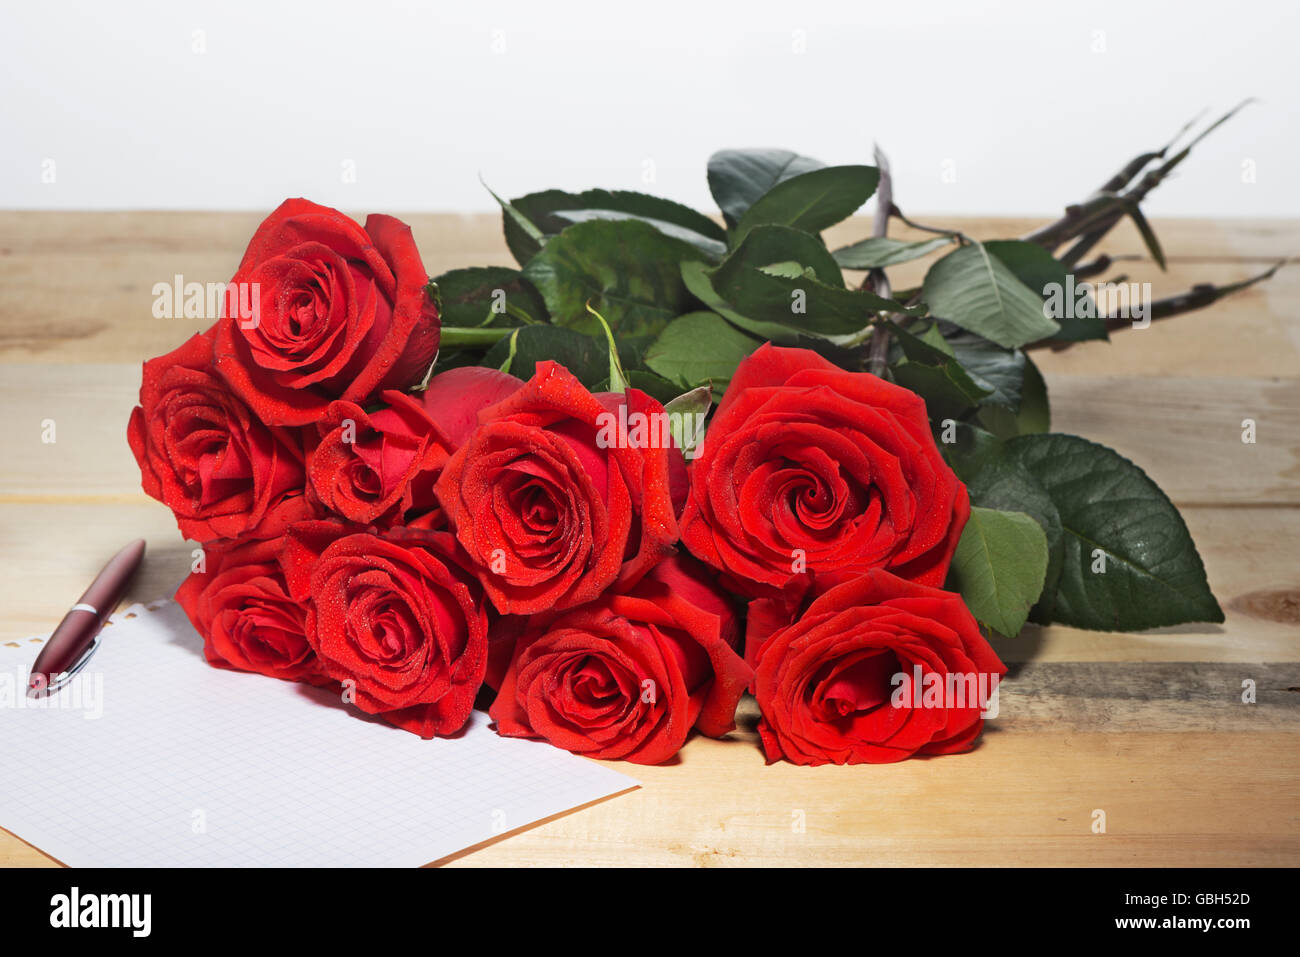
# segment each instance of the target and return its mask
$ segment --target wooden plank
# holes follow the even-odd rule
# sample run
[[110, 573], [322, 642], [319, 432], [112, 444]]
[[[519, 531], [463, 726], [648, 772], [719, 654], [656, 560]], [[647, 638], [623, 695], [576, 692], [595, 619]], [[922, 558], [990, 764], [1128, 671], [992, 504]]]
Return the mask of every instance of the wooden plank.
[[[1096, 734], [991, 732], [975, 752], [959, 757], [882, 766], [798, 768], [780, 762], [764, 768], [758, 751], [697, 739], [686, 746], [680, 766], [634, 769], [644, 788], [447, 862], [460, 866], [596, 865], [953, 866], [1128, 866], [1294, 864], [1300, 857], [1300, 836], [1294, 811], [1300, 788], [1294, 761], [1295, 735], [1274, 733]], [[1225, 782], [1250, 781], [1249, 814], [1242, 813], [1242, 792]], [[1106, 833], [1096, 835], [1091, 829], [1096, 809], [1106, 813]]]
[[[248, 213], [0, 213], [0, 362], [137, 362], [167, 351], [213, 320], [153, 317], [154, 284], [171, 283], [176, 274], [197, 283], [228, 281], [260, 216]], [[1300, 293], [1300, 270], [1292, 269], [1211, 309], [1127, 333], [1113, 346], [1093, 342], [1041, 357], [1045, 370], [1069, 374], [1225, 375], [1300, 375], [1300, 326], [1290, 305]], [[1200, 281], [1233, 282], [1300, 248], [1300, 225], [1293, 221], [1212, 223], [1174, 220], [1156, 224], [1163, 233], [1171, 269], [1164, 275], [1147, 261], [1121, 264], [1133, 281], [1151, 281], [1156, 297], [1180, 291]], [[431, 274], [470, 265], [513, 264], [501, 237], [499, 217], [492, 215], [415, 214], [408, 217]], [[1033, 224], [1028, 219], [936, 219], [982, 238], [1017, 236]], [[866, 219], [860, 217], [826, 231], [831, 247], [859, 239], [870, 230]], [[930, 259], [890, 270], [899, 288], [919, 282]], [[1140, 242], [1127, 224], [1118, 228], [1109, 250], [1139, 254]], [[894, 232], [901, 237], [924, 235], [902, 227]]]
[[[0, 213], [0, 361], [138, 362], [166, 351], [212, 324], [213, 318], [154, 318], [154, 284], [172, 283], [178, 273], [187, 282], [228, 282], [261, 215], [245, 213]], [[445, 215], [418, 216], [411, 222], [428, 268], [434, 273], [469, 265], [511, 264], [501, 236], [500, 217]]]
[[[1081, 866], [1294, 864], [1300, 857], [1300, 826], [1294, 812], [1300, 789], [1295, 757], [1297, 734], [1272, 731], [1186, 731], [1176, 734], [1142, 729], [1137, 720], [1121, 731], [1079, 732], [1070, 727], [1000, 730], [993, 721], [980, 746], [971, 754], [891, 765], [803, 768], [780, 762], [766, 767], [751, 730], [734, 732], [731, 740], [691, 739], [673, 764], [653, 768], [611, 763], [643, 782], [639, 789], [439, 862], [461, 866], [990, 865]], [[36, 865], [50, 860], [7, 833], [0, 832], [0, 866]], [[1242, 814], [1239, 782], [1249, 782], [1250, 814]], [[1096, 809], [1106, 813], [1106, 833], [1091, 831]], [[753, 725], [754, 703], [745, 701], [741, 726]]]
[[[1245, 505], [1300, 504], [1300, 378], [1086, 376], [1047, 374], [1053, 431], [1072, 433], [1109, 446], [1139, 464], [1177, 504], [1241, 504]], [[1245, 442], [1247, 419], [1254, 422], [1253, 442]]]
[[[999, 688], [997, 714], [987, 725], [1000, 733], [1187, 732], [1300, 732], [1300, 662], [1228, 663], [1109, 661], [1105, 662], [1029, 662], [1013, 666]], [[1242, 701], [1249, 690], [1252, 702]]]

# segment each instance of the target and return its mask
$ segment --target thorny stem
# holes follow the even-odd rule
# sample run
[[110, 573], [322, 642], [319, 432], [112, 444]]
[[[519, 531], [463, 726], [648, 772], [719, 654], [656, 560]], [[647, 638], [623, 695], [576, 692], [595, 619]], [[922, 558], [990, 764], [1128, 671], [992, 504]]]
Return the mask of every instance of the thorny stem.
[[1087, 279], [1100, 274], [1110, 268], [1113, 263], [1113, 258], [1105, 253], [1090, 262], [1077, 265], [1073, 270], [1074, 278], [1079, 279]]
[[1068, 240], [1078, 236], [1082, 238], [1061, 258], [1068, 266], [1076, 262], [1117, 224], [1129, 209], [1134, 208], [1180, 164], [1198, 143], [1253, 100], [1247, 99], [1220, 117], [1178, 152], [1160, 165], [1147, 171], [1134, 187], [1121, 193], [1152, 161], [1162, 160], [1194, 123], [1195, 119], [1184, 126], [1174, 138], [1160, 150], [1140, 154], [1115, 173], [1100, 189], [1082, 203], [1068, 206], [1063, 217], [1022, 237], [1051, 251]]
[[[1280, 260], [1264, 272], [1239, 282], [1221, 286], [1205, 283], [1195, 285], [1188, 291], [1153, 302], [1150, 307], [1149, 319], [1153, 321], [1163, 319], [1204, 308], [1233, 293], [1270, 278], [1285, 264], [1287, 260]], [[1133, 327], [1133, 317], [1109, 316], [1104, 318], [1107, 330], [1112, 332]], [[1025, 349], [1051, 347], [1055, 352], [1068, 348], [1073, 342], [1047, 339], [1027, 345]]]
[[928, 226], [911, 220], [895, 205], [892, 209], [892, 215], [899, 219], [911, 228], [921, 231], [945, 236], [956, 239], [963, 244], [969, 244], [973, 242], [968, 236], [958, 230]]
[[[874, 216], [872, 235], [877, 238], [883, 238], [887, 233], [889, 218], [898, 211], [893, 203], [892, 178], [887, 157], [877, 144], [874, 149], [874, 157], [881, 174], [877, 190], [877, 204]], [[878, 322], [873, 326], [870, 342], [867, 365], [868, 371], [879, 377], [883, 377], [886, 368], [890, 336], [888, 322]], [[862, 289], [869, 289], [877, 295], [888, 299], [891, 294], [890, 283], [883, 268], [876, 268], [869, 271], [862, 285]]]

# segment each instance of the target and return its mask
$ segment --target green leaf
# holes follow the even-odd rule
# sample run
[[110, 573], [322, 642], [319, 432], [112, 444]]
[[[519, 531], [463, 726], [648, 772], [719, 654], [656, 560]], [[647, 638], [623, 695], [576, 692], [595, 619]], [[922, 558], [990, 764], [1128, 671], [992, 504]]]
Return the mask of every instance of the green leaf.
[[572, 330], [549, 325], [534, 325], [518, 329], [489, 349], [480, 364], [493, 368], [502, 368], [509, 357], [510, 363], [504, 371], [526, 380], [532, 377], [537, 362], [551, 359], [564, 366], [590, 389], [607, 379], [609, 370], [607, 349], [604, 342], [595, 338]]
[[741, 243], [755, 226], [773, 224], [790, 226], [813, 234], [851, 216], [874, 192], [879, 180], [879, 170], [874, 167], [857, 165], [822, 168], [786, 179], [778, 183], [753, 203], [738, 220], [729, 241], [733, 247]]
[[642, 369], [631, 369], [626, 372], [627, 381], [630, 387], [641, 390], [662, 403], [666, 403], [678, 396], [681, 386], [657, 374]]
[[971, 514], [954, 553], [947, 586], [959, 592], [977, 620], [1004, 635], [1013, 637], [1018, 634], [1042, 588], [1048, 560], [1048, 541], [1038, 522], [1027, 514], [1015, 511], [999, 511], [976, 506], [971, 509]]
[[712, 405], [712, 392], [708, 386], [700, 386], [670, 400], [665, 403], [665, 410], [669, 416], [670, 430], [677, 445], [687, 459], [693, 458], [697, 448], [704, 438], [704, 419]]
[[933, 419], [956, 418], [977, 405], [992, 391], [976, 383], [950, 352], [896, 326], [892, 330], [903, 356], [891, 366], [891, 372], [896, 383], [918, 394], [925, 400], [929, 416]]
[[952, 240], [948, 236], [918, 241], [906, 241], [884, 237], [873, 237], [836, 250], [831, 255], [842, 269], [867, 270], [886, 267], [920, 258], [935, 250], [951, 245]]
[[[791, 278], [766, 272], [761, 268], [789, 257], [772, 258], [774, 245], [787, 239], [792, 230], [771, 226], [755, 228], [719, 267], [704, 272], [714, 293], [736, 314], [751, 322], [784, 326], [798, 333], [833, 336], [855, 333], [865, 328], [878, 312], [918, 315], [924, 313], [924, 307], [909, 308], [900, 303], [860, 290], [848, 290], [808, 276]], [[732, 316], [700, 297], [708, 305], [730, 320]], [[810, 263], [816, 274], [822, 275], [816, 263]], [[694, 284], [690, 289], [699, 295]]]
[[[747, 267], [770, 269], [773, 265], [795, 263], [812, 270], [814, 278], [826, 285], [844, 289], [843, 277], [838, 265], [822, 243], [815, 237], [801, 230], [781, 225], [763, 225], [753, 229], [739, 247], [730, 254], [723, 265], [729, 270]], [[805, 270], [801, 268], [797, 274], [803, 274]]]
[[877, 313], [885, 312], [915, 315], [917, 311], [867, 292], [841, 289], [825, 285], [810, 277], [795, 279], [770, 274], [756, 268], [715, 271], [710, 280], [718, 295], [739, 314], [761, 323], [783, 324], [796, 333], [824, 336], [841, 336], [859, 332], [869, 324]]
[[1004, 444], [1001, 454], [1026, 469], [1043, 486], [1058, 510], [1064, 534], [1063, 567], [1052, 613], [1054, 620], [1077, 627], [1103, 630], [1132, 631], [1196, 621], [1223, 622], [1223, 613], [1209, 589], [1201, 559], [1178, 510], [1141, 469], [1112, 450], [1069, 434], [1023, 435]]
[[590, 221], [595, 219], [612, 220], [635, 219], [653, 226], [664, 235], [689, 243], [714, 262], [725, 256], [727, 249], [725, 242], [709, 238], [691, 229], [669, 222], [651, 217], [621, 211], [602, 209], [582, 209], [578, 210], [558, 210], [553, 215], [558, 219], [568, 224]]
[[1007, 439], [1020, 435], [1043, 433], [1050, 431], [1050, 412], [1046, 384], [1035, 364], [1023, 354], [1023, 377], [1021, 382], [1019, 408], [1015, 411], [1002, 405], [986, 404], [981, 408], [977, 416], [980, 423], [999, 438]]
[[691, 261], [682, 263], [681, 272], [685, 286], [699, 302], [734, 325], [755, 335], [761, 339], [787, 345], [793, 345], [799, 337], [798, 331], [782, 324], [752, 320], [731, 308], [713, 288], [708, 272], [709, 267], [704, 262]]
[[[542, 230], [524, 213], [513, 204], [503, 199], [483, 183], [496, 202], [501, 206], [503, 213], [503, 229], [508, 246], [516, 257], [516, 261], [522, 266], [540, 250], [547, 240]], [[516, 246], [528, 249], [528, 255], [522, 258], [520, 252], [516, 251]]]
[[545, 304], [540, 294], [520, 271], [504, 267], [473, 267], [447, 271], [436, 278], [441, 301], [441, 324], [454, 327], [472, 327], [506, 323], [511, 324], [544, 322], [548, 318]]
[[815, 279], [815, 274], [813, 270], [795, 261], [785, 261], [758, 268], [770, 275], [786, 278], [795, 279], [806, 277]]
[[523, 272], [542, 294], [555, 324], [599, 336], [599, 322], [586, 311], [588, 303], [606, 319], [622, 345], [635, 346], [637, 340], [649, 341], [675, 316], [689, 311], [690, 297], [681, 276], [680, 263], [700, 256], [699, 252], [687, 244], [667, 237], [647, 224], [635, 220], [615, 221], [596, 220], [572, 225], [550, 240]]
[[986, 339], [950, 323], [942, 321], [936, 324], [947, 347], [958, 362], [976, 383], [988, 392], [980, 404], [1006, 407], [1014, 410], [1020, 403], [1027, 358], [1022, 351], [1005, 349]]
[[986, 430], [968, 422], [954, 422], [949, 425], [932, 420], [931, 426], [944, 458], [963, 482], [969, 483], [984, 468], [1000, 454], [1003, 444], [1002, 440]]
[[1034, 597], [1038, 602], [1030, 613], [1030, 619], [1042, 623], [1049, 622], [1064, 559], [1064, 535], [1058, 511], [1045, 489], [1027, 470], [1013, 461], [994, 458], [966, 483], [972, 504], [1001, 511], [1019, 511], [1027, 514], [1037, 521], [1045, 534], [1048, 548], [1048, 560], [1041, 593]]
[[[664, 404], [679, 394], [681, 387], [656, 374], [640, 369], [632, 369], [625, 372], [627, 385], [644, 392]], [[608, 376], [589, 389], [595, 393], [616, 391], [611, 388]]]
[[[529, 194], [512, 201], [513, 207], [532, 222], [543, 236], [556, 235], [573, 223], [598, 218], [610, 219], [633, 218], [647, 222], [662, 232], [695, 245], [716, 261], [725, 251], [726, 233], [717, 223], [693, 209], [667, 199], [637, 192], [593, 189], [578, 193], [550, 190]], [[505, 225], [505, 238], [512, 253], [521, 266], [530, 261], [541, 248], [541, 244], [507, 218]]]
[[1065, 295], [1074, 293], [1075, 285], [1066, 267], [1047, 250], [1038, 244], [1019, 240], [1003, 240], [986, 242], [985, 248], [1011, 270], [1022, 283], [1041, 297], [1048, 306], [1045, 312], [1062, 327], [1053, 338], [1071, 341], [1080, 341], [1109, 338], [1104, 321], [1096, 316], [1095, 311], [1065, 308]]
[[1005, 264], [979, 243], [972, 243], [958, 249], [936, 262], [927, 273], [923, 286], [923, 294], [933, 313], [1008, 349], [1053, 336], [1061, 327], [1045, 315], [1041, 296], [1023, 284]]
[[707, 175], [710, 191], [722, 212], [727, 226], [733, 227], [754, 202], [778, 184], [797, 175], [824, 168], [824, 164], [818, 160], [781, 149], [729, 149], [716, 152], [709, 158]]
[[689, 313], [671, 321], [645, 353], [644, 362], [649, 369], [689, 389], [710, 382], [718, 392], [724, 389], [739, 362], [760, 346], [760, 341], [740, 331], [717, 314], [703, 311]]

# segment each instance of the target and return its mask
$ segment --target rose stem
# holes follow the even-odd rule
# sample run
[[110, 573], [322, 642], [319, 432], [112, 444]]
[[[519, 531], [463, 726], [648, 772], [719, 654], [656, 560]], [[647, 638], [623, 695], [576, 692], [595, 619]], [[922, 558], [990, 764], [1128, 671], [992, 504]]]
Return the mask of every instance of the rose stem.
[[[1272, 277], [1288, 260], [1279, 261], [1260, 274], [1238, 282], [1221, 286], [1210, 284], [1198, 284], [1185, 292], [1156, 301], [1151, 304], [1149, 318], [1153, 321], [1195, 311], [1210, 305], [1227, 296]], [[1047, 339], [1026, 345], [1025, 349], [1049, 347], [1056, 351], [1062, 351], [1076, 342]], [[1132, 317], [1113, 316], [1104, 318], [1108, 332], [1132, 327]]]
[[[877, 144], [874, 148], [874, 157], [880, 172], [880, 177], [877, 190], [877, 205], [874, 213], [872, 235], [875, 239], [886, 237], [890, 215], [897, 211], [893, 204], [892, 181], [888, 159]], [[868, 358], [868, 370], [878, 377], [882, 377], [886, 366], [890, 336], [888, 323], [876, 323], [871, 334]], [[889, 298], [891, 294], [890, 282], [883, 268], [878, 267], [869, 271], [860, 287], [884, 298]]]
[[449, 327], [443, 326], [440, 332], [440, 348], [470, 348], [493, 345], [517, 329], [513, 328]]

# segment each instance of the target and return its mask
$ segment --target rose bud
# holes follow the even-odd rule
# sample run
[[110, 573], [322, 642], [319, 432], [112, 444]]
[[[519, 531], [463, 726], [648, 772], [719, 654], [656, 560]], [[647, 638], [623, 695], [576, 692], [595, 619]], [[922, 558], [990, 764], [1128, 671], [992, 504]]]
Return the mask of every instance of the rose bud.
[[310, 602], [306, 615], [306, 634], [327, 676], [343, 684], [345, 695], [358, 707], [426, 738], [457, 733], [467, 722], [486, 667], [487, 620], [480, 589], [449, 533], [395, 528], [381, 534], [355, 532], [339, 523], [318, 521], [298, 524], [289, 531], [281, 558], [290, 592], [297, 601]]
[[276, 209], [258, 228], [228, 289], [224, 314], [216, 325], [215, 364], [218, 372], [264, 423], [276, 425], [307, 425], [319, 420], [333, 399], [363, 404], [386, 389], [403, 390], [421, 380], [438, 351], [440, 325], [436, 306], [425, 290], [428, 278], [408, 226], [391, 216], [369, 215], [364, 228], [337, 211], [302, 199], [289, 199]]
[[684, 476], [686, 464], [662, 428], [642, 428], [644, 439], [630, 440], [631, 431], [618, 423], [658, 423], [664, 407], [638, 390], [594, 395], [557, 362], [537, 362], [535, 376], [505, 399], [477, 413], [478, 424], [446, 465], [434, 489], [460, 542], [471, 557], [492, 603], [502, 614], [526, 614], [572, 607], [597, 598], [609, 585], [629, 585], [671, 552], [678, 535], [673, 499], [673, 470]]
[[712, 581], [706, 567], [682, 555], [661, 562], [629, 590], [609, 592], [595, 602], [564, 613], [530, 622], [518, 640], [490, 712], [501, 735], [542, 738], [558, 747], [590, 757], [657, 765], [676, 754], [693, 728], [717, 738], [733, 729], [736, 706], [752, 674], [736, 651], [738, 640], [737, 618], [732, 603]]
[[331, 403], [319, 427], [322, 436], [308, 455], [309, 496], [323, 507], [354, 523], [382, 525], [403, 524], [408, 513], [426, 514], [438, 506], [431, 487], [449, 454], [450, 445], [417, 399], [400, 392], [388, 390], [381, 394], [387, 406], [369, 414], [357, 404], [341, 400]]
[[691, 492], [681, 519], [682, 542], [695, 555], [728, 574], [735, 587], [753, 595], [784, 586], [805, 573], [881, 566], [902, 578], [941, 586], [970, 509], [966, 489], [942, 458], [931, 433], [924, 402], [918, 395], [869, 374], [843, 371], [812, 351], [764, 345], [740, 363], [714, 416], [692, 467]]
[[878, 569], [856, 575], [816, 597], [793, 623], [774, 631], [745, 657], [755, 663], [754, 691], [762, 716], [757, 728], [769, 763], [782, 758], [803, 765], [897, 762], [913, 755], [949, 754], [969, 750], [982, 729], [984, 707], [996, 707], [995, 689], [1006, 669], [988, 644], [959, 595], [904, 580]]
[[241, 537], [269, 538], [280, 535], [289, 524], [312, 515], [304, 493], [305, 480], [300, 431], [266, 426], [210, 370], [212, 335], [196, 335], [171, 353], [145, 362], [139, 404], [133, 411], [128, 426], [128, 441], [141, 471], [143, 491], [170, 507], [184, 536], [200, 541]]
[[202, 570], [192, 572], [180, 585], [174, 597], [204, 640], [205, 657], [215, 666], [261, 674], [277, 678], [320, 684], [327, 681], [306, 636], [304, 605], [290, 597], [279, 560], [283, 538], [214, 545], [204, 549]]

